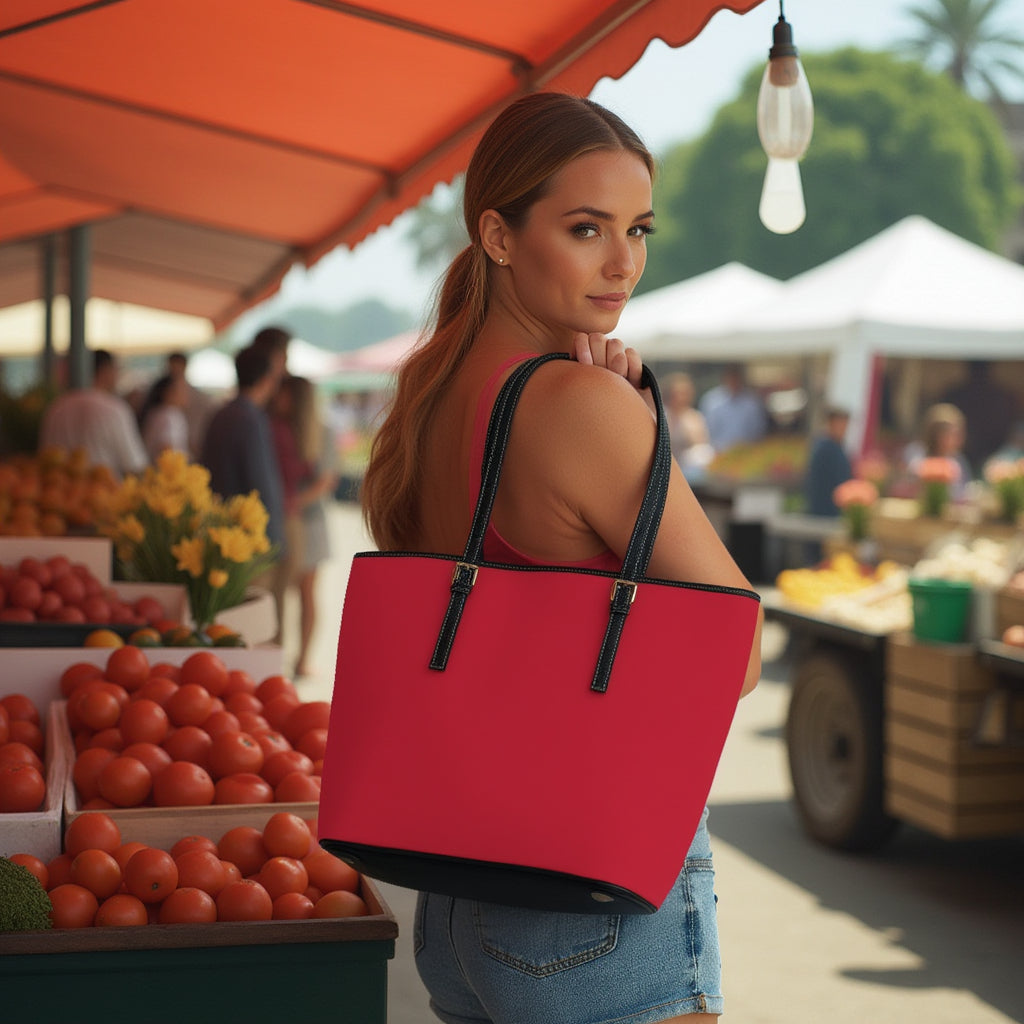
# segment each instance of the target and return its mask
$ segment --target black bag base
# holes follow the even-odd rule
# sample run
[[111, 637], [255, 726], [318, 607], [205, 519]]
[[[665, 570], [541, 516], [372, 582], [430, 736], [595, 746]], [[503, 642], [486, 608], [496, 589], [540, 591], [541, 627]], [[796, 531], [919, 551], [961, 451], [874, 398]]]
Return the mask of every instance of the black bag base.
[[404, 888], [492, 903], [565, 913], [634, 915], [654, 913], [659, 908], [632, 891], [603, 882], [563, 873], [513, 865], [371, 846], [324, 838], [319, 842], [324, 849], [369, 877]]

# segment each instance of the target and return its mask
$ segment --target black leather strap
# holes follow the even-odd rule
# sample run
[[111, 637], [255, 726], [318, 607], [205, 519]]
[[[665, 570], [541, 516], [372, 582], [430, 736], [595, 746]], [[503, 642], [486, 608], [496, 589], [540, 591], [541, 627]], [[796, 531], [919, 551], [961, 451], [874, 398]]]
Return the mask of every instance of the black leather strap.
[[[480, 491], [463, 557], [454, 570], [449, 603], [430, 664], [431, 669], [443, 670], [447, 663], [465, 604], [472, 590], [482, 558], [483, 541], [495, 501], [513, 416], [523, 389], [533, 372], [549, 361], [570, 358], [566, 353], [551, 353], [525, 361], [516, 368], [505, 382], [494, 404], [486, 438]], [[665, 506], [672, 459], [668, 427], [658, 386], [648, 368], [644, 367], [640, 387], [650, 387], [657, 413], [657, 438], [650, 476], [619, 576], [611, 586], [609, 620], [590, 689], [603, 693], [607, 688], [626, 618], [638, 592], [637, 585], [645, 576]]]

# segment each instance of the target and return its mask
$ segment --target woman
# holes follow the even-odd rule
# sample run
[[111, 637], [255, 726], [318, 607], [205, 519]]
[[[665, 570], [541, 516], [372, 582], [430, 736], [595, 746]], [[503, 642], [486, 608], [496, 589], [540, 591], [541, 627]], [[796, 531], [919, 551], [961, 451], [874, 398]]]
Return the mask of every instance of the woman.
[[315, 389], [308, 379], [290, 375], [284, 377], [271, 403], [271, 425], [275, 448], [284, 486], [287, 553], [275, 569], [274, 593], [278, 605], [279, 627], [283, 619], [284, 594], [291, 585], [298, 587], [300, 602], [300, 623], [298, 649], [293, 673], [297, 678], [311, 674], [307, 658], [316, 619], [315, 588], [317, 566], [329, 556], [324, 498], [335, 488], [336, 479], [325, 463], [324, 429], [317, 416]]
[[[569, 352], [576, 361], [547, 363], [529, 380], [514, 418], [505, 465], [484, 550], [487, 559], [526, 564], [557, 562], [617, 570], [628, 544], [651, 465], [656, 432], [649, 397], [638, 390], [642, 365], [637, 354], [609, 335], [645, 267], [647, 234], [653, 229], [651, 156], [633, 132], [614, 115], [588, 100], [544, 92], [525, 97], [506, 109], [484, 135], [467, 171], [463, 211], [472, 242], [451, 264], [441, 290], [435, 328], [428, 341], [408, 358], [399, 375], [393, 406], [375, 441], [363, 489], [364, 510], [372, 535], [382, 549], [462, 553], [476, 496], [484, 431], [497, 390], [515, 364], [534, 353]], [[702, 821], [676, 886], [656, 915], [606, 918], [516, 909], [420, 894], [416, 930], [417, 964], [438, 1018], [451, 1024], [557, 1021], [561, 1024], [714, 1020], [722, 1010], [712, 873], [706, 826]], [[649, 570], [649, 576], [750, 588], [702, 512], [678, 468], [674, 466], [667, 504]], [[754, 689], [760, 670], [758, 629], [743, 690]]]
[[183, 378], [166, 375], [154, 382], [139, 414], [139, 420], [141, 435], [150, 460], [155, 463], [161, 452], [168, 449], [189, 452], [189, 424], [185, 411], [188, 400], [187, 387]]

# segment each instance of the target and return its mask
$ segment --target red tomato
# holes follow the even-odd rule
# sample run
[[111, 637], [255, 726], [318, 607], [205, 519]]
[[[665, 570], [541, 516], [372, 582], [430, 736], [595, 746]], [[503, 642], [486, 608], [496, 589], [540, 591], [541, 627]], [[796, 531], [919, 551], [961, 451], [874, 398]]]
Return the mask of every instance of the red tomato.
[[8, 593], [8, 600], [12, 608], [33, 611], [38, 608], [42, 600], [42, 588], [37, 580], [30, 577], [20, 576], [11, 584]]
[[45, 863], [39, 858], [33, 855], [25, 853], [14, 853], [7, 858], [12, 862], [26, 868], [32, 874], [36, 877], [45, 890], [48, 886], [49, 872]]
[[98, 927], [131, 927], [145, 925], [149, 922], [148, 912], [145, 905], [136, 897], [127, 893], [117, 893], [107, 898], [100, 905], [94, 917], [94, 925]]
[[103, 671], [100, 667], [89, 662], [76, 662], [64, 670], [60, 679], [62, 696], [69, 697], [76, 687], [81, 683], [91, 679], [102, 679]]
[[337, 890], [326, 893], [315, 903], [313, 915], [316, 918], [338, 918], [367, 916], [369, 911], [367, 906], [361, 897], [352, 892], [345, 890]]
[[215, 897], [228, 882], [228, 877], [224, 867], [216, 852], [197, 848], [183, 852], [175, 858], [179, 874], [178, 883], [179, 887], [195, 887]]
[[265, 823], [263, 831], [263, 843], [267, 853], [274, 857], [304, 858], [312, 849], [312, 838], [306, 822], [297, 815], [284, 811], [273, 814]]
[[81, 801], [87, 801], [99, 795], [99, 788], [98, 779], [100, 771], [108, 762], [116, 757], [115, 751], [102, 747], [84, 749], [76, 757], [72, 772], [72, 777]]
[[18, 742], [23, 743], [41, 757], [43, 753], [44, 739], [40, 726], [30, 721], [15, 719], [7, 724], [7, 739], [3, 742]]
[[133, 695], [137, 699], [145, 698], [151, 700], [164, 707], [179, 687], [176, 681], [164, 674], [158, 674], [154, 672], [138, 691]]
[[42, 771], [43, 765], [39, 756], [32, 748], [23, 742], [15, 741], [9, 741], [0, 747], [0, 766], [9, 765], [28, 765]]
[[186, 658], [181, 667], [181, 683], [198, 685], [214, 696], [220, 696], [225, 692], [229, 681], [229, 671], [220, 657], [211, 651], [199, 651]]
[[244, 825], [231, 828], [223, 835], [218, 843], [218, 854], [221, 859], [230, 861], [236, 865], [244, 877], [258, 872], [266, 858], [266, 851], [264, 847], [260, 830], [253, 827]]
[[90, 812], [79, 815], [72, 820], [65, 830], [64, 845], [65, 851], [73, 857], [86, 849], [99, 849], [114, 854], [122, 844], [122, 838], [120, 828], [114, 819], [102, 812]]
[[225, 709], [239, 716], [244, 712], [250, 712], [256, 714], [262, 714], [263, 704], [253, 693], [242, 691], [236, 691], [228, 694], [223, 698]]
[[216, 782], [214, 804], [268, 804], [274, 802], [275, 796], [273, 788], [262, 778], [254, 773], [243, 772], [224, 776]]
[[100, 689], [95, 689], [90, 691], [82, 693], [80, 698], [75, 703], [76, 719], [85, 726], [97, 731], [117, 726], [121, 713], [121, 708], [115, 696], [110, 692]]
[[108, 658], [105, 671], [105, 678], [121, 686], [128, 692], [138, 691], [150, 675], [150, 666], [146, 654], [138, 647], [126, 643], [124, 647], [115, 649]]
[[191, 725], [199, 726], [211, 714], [213, 698], [210, 693], [199, 684], [182, 682], [168, 700], [165, 708], [173, 724], [180, 726]]
[[72, 882], [88, 889], [100, 900], [104, 900], [118, 891], [122, 881], [122, 870], [114, 856], [104, 851], [96, 849], [87, 849], [76, 855], [72, 861], [70, 872]]
[[63, 605], [61, 597], [54, 590], [44, 590], [42, 596], [40, 603], [36, 611], [38, 618], [42, 620], [54, 620], [58, 612], [62, 609]]
[[226, 697], [230, 694], [237, 692], [255, 693], [257, 686], [251, 675], [243, 670], [235, 669], [229, 671], [227, 685], [221, 696]]
[[200, 888], [183, 886], [168, 894], [160, 906], [157, 921], [162, 924], [190, 923], [197, 924], [212, 923], [218, 921], [218, 908], [213, 896]]
[[171, 756], [161, 747], [151, 742], [137, 742], [122, 748], [121, 756], [134, 758], [142, 762], [153, 776], [173, 761]]
[[251, 711], [238, 711], [236, 714], [241, 730], [250, 734], [257, 738], [267, 732], [272, 731], [268, 722], [262, 715]]
[[96, 733], [89, 739], [88, 746], [108, 749], [116, 753], [120, 752], [124, 745], [123, 736], [118, 728], [107, 728]]
[[29, 556], [21, 559], [17, 567], [17, 572], [22, 576], [36, 580], [43, 587], [49, 587], [53, 581], [52, 569], [39, 559]]
[[320, 797], [321, 783], [320, 775], [308, 775], [302, 772], [293, 772], [284, 777], [274, 790], [275, 801], [283, 803], [310, 802], [318, 802]]
[[281, 733], [274, 731], [268, 731], [253, 734], [264, 751], [265, 759], [278, 752], [292, 749], [292, 745], [289, 742]]
[[309, 883], [307, 870], [299, 859], [278, 856], [269, 858], [260, 869], [259, 880], [273, 900], [287, 892], [303, 893]]
[[166, 712], [158, 701], [140, 696], [128, 704], [121, 712], [119, 727], [124, 742], [128, 745], [142, 743], [160, 744], [167, 736], [170, 726], [170, 721]]
[[200, 766], [187, 761], [174, 761], [158, 773], [153, 780], [153, 802], [157, 807], [210, 805], [213, 801], [215, 790], [214, 782], [207, 772]]
[[149, 795], [152, 787], [152, 775], [144, 763], [136, 758], [121, 756], [113, 759], [101, 768], [98, 778], [99, 795], [119, 807], [135, 807], [143, 803]]
[[302, 734], [295, 744], [295, 748], [308, 756], [314, 763], [324, 758], [327, 742], [328, 730], [324, 728], [313, 728]]
[[262, 714], [273, 729], [283, 732], [285, 723], [294, 710], [300, 706], [299, 698], [293, 694], [281, 693], [264, 702]]
[[161, 602], [154, 597], [145, 595], [138, 598], [134, 603], [133, 608], [136, 614], [141, 617], [150, 625], [165, 618], [166, 614]]
[[297, 772], [310, 775], [313, 769], [313, 762], [309, 757], [300, 751], [295, 750], [279, 751], [265, 759], [262, 767], [261, 774], [271, 786], [276, 787], [287, 775]]
[[10, 737], [10, 720], [5, 708], [0, 704], [0, 746], [8, 742]]
[[45, 798], [46, 788], [45, 780], [39, 770], [29, 764], [8, 764], [0, 766], [0, 812], [33, 812], [39, 810]]
[[215, 738], [222, 733], [229, 732], [242, 731], [237, 716], [222, 708], [211, 713], [201, 726], [211, 737]]
[[53, 584], [53, 591], [58, 594], [65, 605], [77, 607], [85, 600], [86, 594], [85, 586], [80, 578], [72, 573], [68, 573], [55, 580]]
[[168, 852], [153, 848], [146, 848], [135, 853], [128, 861], [124, 871], [124, 880], [127, 890], [145, 903], [156, 903], [162, 900], [178, 886], [178, 871], [175, 861]]
[[68, 853], [63, 853], [49, 860], [46, 865], [48, 877], [47, 890], [49, 891], [63, 884], [70, 883], [70, 867], [74, 857]]
[[217, 854], [217, 844], [211, 839], [202, 835], [188, 835], [175, 842], [170, 850], [171, 854], [176, 860], [184, 853], [196, 850], [204, 850]]
[[280, 674], [266, 677], [256, 688], [255, 692], [258, 698], [265, 703], [274, 697], [284, 694], [294, 697], [297, 703], [299, 699], [298, 692], [292, 680]]
[[259, 773], [264, 763], [264, 751], [258, 742], [248, 733], [237, 731], [235, 732], [224, 732], [214, 737], [208, 755], [210, 773], [215, 779], [241, 772], [252, 773]]
[[272, 915], [274, 920], [299, 920], [310, 919], [313, 915], [314, 903], [304, 893], [286, 892], [274, 900]]
[[322, 848], [318, 847], [302, 859], [311, 883], [325, 893], [342, 889], [358, 893], [360, 886], [360, 877], [358, 872], [348, 864]]
[[0, 698], [0, 702], [7, 712], [10, 721], [21, 720], [30, 721], [37, 725], [41, 725], [41, 718], [38, 710], [32, 699], [22, 693], [11, 693]]
[[212, 737], [197, 725], [185, 725], [175, 730], [163, 740], [162, 746], [171, 756], [175, 760], [188, 760], [208, 770], [209, 762], [209, 751], [212, 744]]
[[99, 905], [96, 896], [89, 890], [74, 883], [65, 883], [51, 890], [48, 894], [52, 905], [50, 916], [54, 928], [79, 928], [92, 926]]
[[243, 879], [229, 884], [217, 895], [217, 920], [222, 921], [247, 921], [268, 920], [272, 918], [273, 904], [270, 896], [260, 884], [250, 879]]
[[237, 881], [242, 879], [242, 874], [238, 866], [231, 861], [224, 859], [220, 859], [225, 871], [227, 882]]
[[299, 704], [288, 717], [281, 730], [293, 745], [309, 730], [318, 728], [327, 729], [329, 724], [330, 716], [330, 703], [326, 701], [314, 701]]
[[129, 859], [138, 851], [147, 848], [146, 844], [138, 841], [131, 841], [133, 842], [124, 843], [115, 851], [113, 855], [121, 869], [122, 873]]
[[151, 666], [150, 675], [151, 678], [158, 677], [166, 678], [177, 683], [180, 678], [180, 666], [165, 662], [161, 662]]

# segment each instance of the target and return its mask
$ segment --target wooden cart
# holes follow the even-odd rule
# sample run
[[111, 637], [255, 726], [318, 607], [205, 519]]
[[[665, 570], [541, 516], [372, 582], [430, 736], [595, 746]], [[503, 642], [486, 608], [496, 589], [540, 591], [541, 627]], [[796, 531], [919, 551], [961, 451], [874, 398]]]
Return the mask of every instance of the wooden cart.
[[1024, 653], [990, 641], [973, 644], [936, 644], [917, 642], [910, 635], [869, 633], [787, 608], [772, 595], [765, 596], [765, 615], [790, 629], [792, 659], [792, 691], [786, 725], [786, 743], [795, 803], [805, 830], [818, 841], [842, 849], [863, 850], [881, 847], [902, 820], [950, 840], [1024, 832]]

